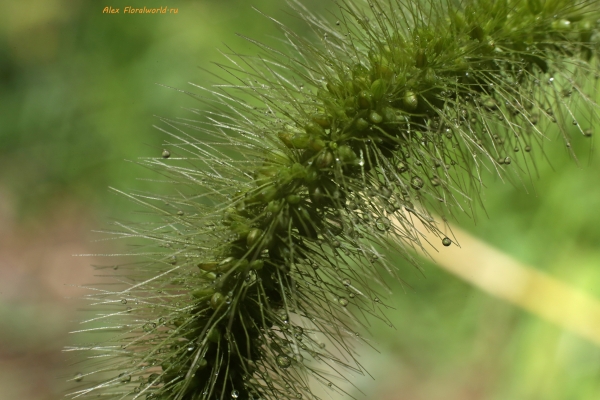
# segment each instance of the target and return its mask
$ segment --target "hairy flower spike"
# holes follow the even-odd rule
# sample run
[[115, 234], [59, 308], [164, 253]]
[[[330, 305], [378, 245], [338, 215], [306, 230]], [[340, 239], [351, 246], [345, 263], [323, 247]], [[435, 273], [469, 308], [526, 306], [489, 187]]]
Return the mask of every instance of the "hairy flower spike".
[[289, 40], [290, 52], [280, 53], [250, 39], [263, 53], [259, 58], [230, 54], [231, 65], [222, 67], [231, 79], [212, 89], [196, 87], [211, 94], [201, 120], [163, 121], [170, 139], [160, 157], [141, 161], [176, 183], [174, 194], [121, 193], [155, 215], [153, 224], [118, 224], [113, 234], [135, 242], [137, 262], [122, 262], [111, 284], [96, 289], [89, 299], [107, 310], [86, 322], [82, 332], [103, 331], [107, 335], [93, 345], [68, 349], [87, 352], [91, 358], [75, 381], [72, 398], [151, 399], [159, 400], [316, 398], [309, 386], [318, 382], [338, 393], [346, 371], [364, 372], [353, 350], [354, 324], [367, 324], [366, 317], [383, 318], [387, 276], [397, 277], [395, 267], [376, 250], [394, 241], [398, 251], [412, 263], [411, 248], [422, 247], [416, 220], [438, 236], [443, 247], [453, 244], [430, 214], [434, 211], [442, 215], [471, 207], [482, 187], [481, 168], [492, 169], [509, 178], [527, 175], [533, 166], [528, 154], [543, 137], [545, 124], [556, 123], [568, 147], [572, 132], [589, 137], [598, 119], [598, 106], [589, 95], [598, 87], [600, 8], [597, 0], [466, 0], [450, 2], [407, 0], [368, 0], [368, 7], [341, 0], [337, 22], [320, 21], [298, 2], [292, 5], [322, 41], [311, 42], [275, 21]]

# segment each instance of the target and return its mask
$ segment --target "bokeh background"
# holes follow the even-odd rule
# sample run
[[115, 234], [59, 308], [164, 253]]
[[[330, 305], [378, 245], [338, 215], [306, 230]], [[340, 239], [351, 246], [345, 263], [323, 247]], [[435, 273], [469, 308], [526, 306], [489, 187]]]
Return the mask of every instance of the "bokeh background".
[[[100, 237], [92, 231], [103, 227], [109, 218], [125, 218], [134, 209], [127, 201], [109, 193], [108, 186], [124, 189], [159, 189], [158, 184], [138, 179], [152, 175], [128, 160], [160, 153], [163, 134], [153, 127], [157, 116], [186, 117], [185, 107], [202, 107], [199, 103], [181, 93], [154, 83], [190, 90], [189, 81], [206, 85], [213, 78], [200, 68], [216, 71], [211, 61], [224, 61], [218, 50], [254, 51], [236, 32], [276, 45], [277, 29], [251, 6], [300, 29], [301, 23], [288, 13], [284, 2], [272, 0], [139, 0], [105, 3], [70, 0], [0, 0], [0, 400], [45, 400], [61, 398], [69, 371], [62, 348], [73, 340], [67, 332], [75, 330], [84, 313], [80, 285], [96, 281], [91, 265], [99, 259], [73, 255], [111, 252], [112, 244], [94, 241]], [[479, 291], [437, 267], [424, 262], [425, 276], [402, 265], [412, 289], [397, 288], [389, 315], [396, 328], [373, 323], [371, 340], [379, 352], [362, 348], [363, 361], [376, 380], [364, 376], [355, 379], [367, 399], [440, 400], [518, 399], [531, 400], [598, 399], [600, 395], [600, 350], [595, 345], [535, 316]], [[486, 212], [479, 212], [477, 223], [461, 217], [460, 226], [510, 255], [600, 299], [600, 157], [589, 151], [594, 139], [575, 138], [572, 145], [580, 158], [579, 167], [568, 155], [559, 139], [545, 150], [552, 163], [539, 162], [539, 175], [534, 177], [535, 192], [512, 186], [492, 177], [485, 192]], [[176, 15], [102, 15], [104, 6], [126, 6], [179, 8]], [[303, 0], [315, 12], [324, 14], [335, 7], [331, 1]]]

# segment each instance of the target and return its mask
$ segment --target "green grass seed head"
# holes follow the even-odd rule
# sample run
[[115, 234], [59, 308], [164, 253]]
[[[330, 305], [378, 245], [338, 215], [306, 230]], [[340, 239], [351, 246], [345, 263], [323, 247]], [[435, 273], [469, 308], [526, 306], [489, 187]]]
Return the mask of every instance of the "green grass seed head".
[[310, 386], [319, 383], [338, 393], [349, 372], [364, 373], [354, 353], [355, 325], [367, 324], [367, 317], [384, 319], [386, 280], [397, 275], [392, 263], [376, 250], [393, 246], [412, 263], [411, 248], [422, 247], [416, 221], [437, 234], [443, 247], [453, 243], [433, 217], [471, 209], [483, 186], [481, 171], [489, 169], [511, 180], [526, 179], [534, 168], [529, 151], [539, 151], [548, 124], [556, 124], [569, 151], [572, 133], [590, 137], [598, 118], [598, 106], [591, 96], [598, 87], [599, 9], [598, 1], [524, 0], [442, 2], [374, 0], [363, 2], [340, 1], [336, 22], [318, 19], [299, 3], [291, 3], [318, 37], [310, 41], [278, 23], [290, 46], [287, 54], [253, 41], [262, 56], [229, 55], [228, 80], [213, 88], [196, 87], [209, 95], [197, 120], [164, 120], [161, 128], [169, 138], [160, 157], [140, 161], [173, 182], [173, 190], [161, 193], [121, 193], [152, 214], [144, 224], [116, 224], [112, 235], [130, 240], [133, 260], [120, 263], [112, 281], [95, 289], [88, 299], [106, 310], [85, 323], [82, 332], [100, 331], [106, 334], [96, 343], [67, 350], [87, 352], [88, 360], [74, 382], [73, 398], [154, 399], [158, 400], [315, 398]]

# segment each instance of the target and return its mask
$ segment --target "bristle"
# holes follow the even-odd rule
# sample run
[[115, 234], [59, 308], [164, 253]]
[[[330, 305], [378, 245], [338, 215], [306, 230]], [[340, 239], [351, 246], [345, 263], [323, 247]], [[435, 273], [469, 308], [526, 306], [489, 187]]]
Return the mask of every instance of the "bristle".
[[288, 44], [285, 53], [250, 39], [260, 56], [227, 54], [229, 64], [221, 66], [229, 78], [214, 87], [193, 86], [205, 108], [193, 111], [199, 120], [163, 120], [159, 128], [169, 137], [160, 155], [139, 161], [173, 186], [161, 193], [121, 193], [149, 213], [145, 223], [116, 223], [111, 236], [129, 240], [133, 260], [118, 264], [109, 283], [95, 287], [88, 298], [102, 312], [84, 323], [81, 332], [104, 332], [101, 342], [67, 349], [85, 352], [88, 358], [74, 384], [73, 398], [153, 399], [158, 400], [316, 398], [310, 386], [318, 382], [339, 393], [350, 372], [366, 374], [354, 351], [356, 325], [368, 325], [368, 318], [384, 319], [388, 279], [401, 279], [393, 262], [377, 250], [390, 247], [418, 268], [412, 249], [426, 246], [415, 224], [417, 220], [438, 237], [443, 246], [453, 245], [442, 220], [437, 222], [432, 215], [473, 214], [484, 184], [482, 171], [487, 169], [514, 183], [527, 181], [535, 168], [529, 153], [541, 151], [548, 124], [557, 124], [568, 151], [572, 133], [590, 136], [598, 121], [598, 106], [592, 96], [598, 88], [599, 1], [545, 0], [466, 0], [459, 2], [403, 0], [371, 0], [359, 2], [340, 1], [336, 19], [328, 21], [314, 15], [300, 3], [291, 4], [318, 38], [310, 41], [275, 20]]

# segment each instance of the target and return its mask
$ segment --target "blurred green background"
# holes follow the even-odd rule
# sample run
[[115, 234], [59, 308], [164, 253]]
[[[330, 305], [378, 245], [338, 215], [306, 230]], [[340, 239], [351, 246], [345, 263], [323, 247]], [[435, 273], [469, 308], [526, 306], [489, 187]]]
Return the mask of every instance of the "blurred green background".
[[[189, 0], [116, 2], [108, 4], [70, 0], [3, 0], [0, 23], [0, 400], [60, 399], [63, 382], [60, 372], [66, 361], [60, 349], [72, 340], [66, 332], [77, 328], [80, 290], [77, 285], [93, 282], [92, 257], [72, 257], [76, 254], [111, 252], [109, 244], [92, 242], [99, 237], [90, 231], [102, 227], [107, 218], [125, 218], [132, 208], [126, 201], [107, 192], [108, 185], [123, 189], [157, 188], [155, 184], [135, 179], [152, 175], [124, 159], [160, 154], [164, 135], [153, 127], [156, 115], [177, 117], [189, 115], [182, 107], [201, 107], [194, 99], [154, 83], [190, 90], [189, 81], [205, 85], [212, 79], [197, 66], [215, 70], [210, 61], [224, 61], [218, 50], [226, 46], [249, 53], [254, 51], [236, 32], [273, 44], [278, 30], [251, 6], [294, 26], [302, 26], [279, 0]], [[434, 265], [425, 264], [425, 278], [405, 267], [406, 279], [414, 289], [405, 292], [398, 286], [390, 315], [396, 329], [374, 323], [372, 340], [381, 353], [362, 348], [363, 360], [376, 379], [356, 378], [367, 398], [424, 400], [529, 399], [598, 399], [600, 395], [600, 352], [597, 347], [543, 320], [478, 291]], [[600, 165], [597, 157], [589, 157], [592, 139], [575, 138], [572, 145], [581, 157], [580, 168], [569, 158], [559, 139], [546, 149], [553, 166], [539, 162], [539, 177], [534, 177], [535, 194], [490, 177], [485, 195], [487, 214], [480, 212], [477, 224], [463, 218], [460, 225], [510, 255], [600, 298]], [[106, 5], [122, 8], [127, 5], [143, 7], [165, 6], [179, 8], [176, 15], [102, 15], [102, 10]], [[335, 8], [332, 1], [303, 0], [317, 14]]]

